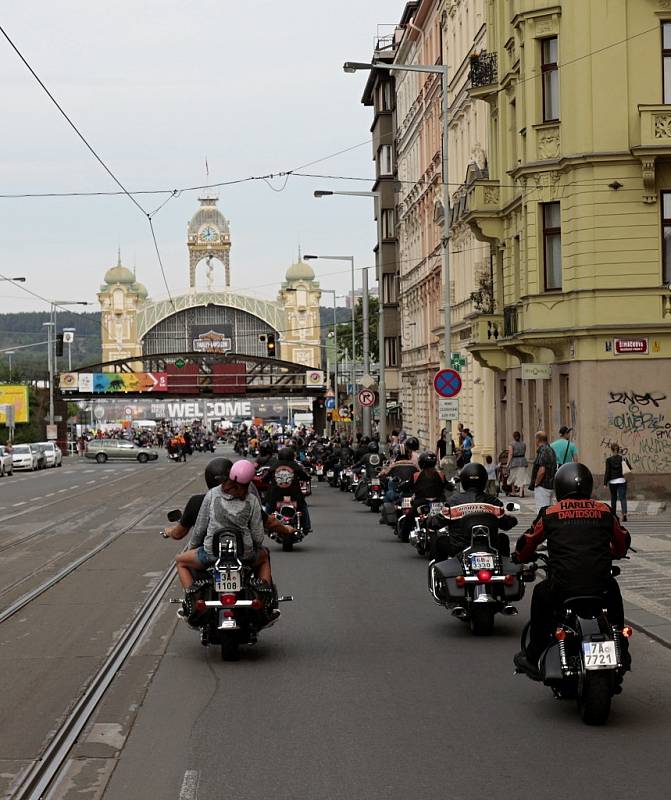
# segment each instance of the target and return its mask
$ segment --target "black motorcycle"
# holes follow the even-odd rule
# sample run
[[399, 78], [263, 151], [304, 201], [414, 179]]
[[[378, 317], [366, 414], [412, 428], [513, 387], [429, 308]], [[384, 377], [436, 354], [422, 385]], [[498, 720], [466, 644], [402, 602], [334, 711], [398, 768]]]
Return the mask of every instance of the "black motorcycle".
[[[213, 548], [217, 560], [213, 566], [194, 574], [194, 585], [199, 590], [190, 596], [189, 606], [184, 608], [182, 613], [190, 627], [200, 632], [201, 644], [220, 646], [222, 659], [226, 661], [238, 661], [240, 645], [256, 645], [259, 631], [275, 624], [280, 617], [279, 602], [294, 600], [292, 596], [278, 596], [277, 589], [273, 584], [271, 592], [259, 592], [252, 586], [253, 570], [248, 560], [244, 558], [244, 543], [241, 535], [221, 530], [214, 533]], [[175, 510], [168, 514], [168, 519], [173, 522], [181, 519], [181, 511]]]
[[289, 552], [293, 550], [295, 544], [301, 542], [307, 534], [304, 527], [303, 518], [303, 514], [298, 509], [298, 503], [290, 498], [286, 498], [277, 502], [274, 516], [284, 525], [294, 528], [294, 532], [290, 534], [270, 533], [270, 538], [282, 545], [283, 552]]
[[[539, 678], [531, 677], [549, 687], [557, 699], [575, 699], [582, 719], [588, 725], [604, 725], [609, 718], [613, 696], [621, 693], [624, 674], [630, 669], [629, 640], [633, 632], [629, 625], [621, 629], [608, 621], [605, 595], [570, 597], [564, 602], [558, 616], [553, 642], [546, 648], [539, 661]], [[536, 561], [532, 567], [549, 573], [548, 558], [542, 553], [536, 553]], [[523, 630], [521, 646], [524, 654], [528, 645], [530, 623]], [[621, 573], [618, 566], [612, 566], [613, 578]]]
[[498, 535], [498, 519], [508, 511], [519, 510], [519, 506], [510, 502], [505, 508], [485, 503], [476, 502], [443, 509], [442, 514], [449, 524], [439, 533], [449, 538], [458, 525], [461, 529], [459, 539], [466, 533], [470, 533], [470, 546], [453, 556], [442, 561], [432, 560], [429, 565], [428, 575], [429, 589], [436, 602], [452, 611], [453, 616], [469, 624], [473, 634], [479, 636], [491, 635], [495, 618], [497, 612], [509, 616], [519, 613], [511, 603], [520, 600], [524, 596], [526, 580], [533, 580], [533, 574], [526, 573], [523, 566], [512, 562], [510, 558], [501, 554], [492, 543]]

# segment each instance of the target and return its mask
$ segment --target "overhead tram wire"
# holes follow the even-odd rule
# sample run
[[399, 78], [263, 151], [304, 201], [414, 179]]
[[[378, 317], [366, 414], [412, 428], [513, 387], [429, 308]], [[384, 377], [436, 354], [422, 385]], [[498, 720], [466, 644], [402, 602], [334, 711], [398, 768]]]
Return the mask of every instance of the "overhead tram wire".
[[176, 309], [170, 290], [152, 223], [152, 217], [126, 188], [107, 165], [81, 132], [20, 51], [1, 24], [0, 31], [16, 54], [76, 134], [96, 160], [123, 192], [148, 220], [164, 283], [173, 308]]

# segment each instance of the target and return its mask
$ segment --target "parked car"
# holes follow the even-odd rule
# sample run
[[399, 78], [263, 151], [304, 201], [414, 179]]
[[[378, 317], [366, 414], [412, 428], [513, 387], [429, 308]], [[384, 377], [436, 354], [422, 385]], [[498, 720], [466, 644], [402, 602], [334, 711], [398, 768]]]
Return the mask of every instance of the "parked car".
[[56, 467], [62, 467], [62, 451], [58, 445], [55, 442], [52, 441], [48, 442], [37, 443], [44, 451], [46, 458], [46, 466], [55, 468]]
[[0, 446], [0, 477], [4, 477], [6, 475], [12, 475], [14, 470], [12, 455], [10, 451], [4, 446]]
[[25, 469], [33, 471], [39, 468], [39, 451], [29, 444], [16, 444], [12, 446], [12, 459], [13, 469]]
[[37, 469], [45, 469], [47, 466], [47, 457], [44, 448], [41, 444], [32, 443], [28, 446], [36, 453], [37, 461]]
[[151, 460], [157, 460], [159, 456], [157, 449], [140, 447], [131, 442], [125, 440], [105, 439], [96, 439], [89, 442], [86, 447], [85, 457], [94, 459], [99, 463], [105, 463], [108, 459], [113, 460], [136, 460], [141, 463], [145, 463]]

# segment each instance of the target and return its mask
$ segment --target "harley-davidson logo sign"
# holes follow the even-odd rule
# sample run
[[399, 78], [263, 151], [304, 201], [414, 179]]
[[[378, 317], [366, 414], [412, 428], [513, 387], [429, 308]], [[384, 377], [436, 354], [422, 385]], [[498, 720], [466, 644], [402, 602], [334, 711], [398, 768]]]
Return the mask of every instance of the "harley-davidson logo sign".
[[200, 334], [197, 338], [193, 338], [193, 352], [213, 352], [224, 353], [229, 352], [232, 348], [232, 343], [231, 338], [223, 334], [213, 330], [209, 330], [208, 332]]

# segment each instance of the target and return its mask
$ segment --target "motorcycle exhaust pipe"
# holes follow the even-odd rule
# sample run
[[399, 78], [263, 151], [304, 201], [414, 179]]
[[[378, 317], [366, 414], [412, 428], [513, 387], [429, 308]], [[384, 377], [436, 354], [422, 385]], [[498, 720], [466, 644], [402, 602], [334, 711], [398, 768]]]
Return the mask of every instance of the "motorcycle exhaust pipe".
[[467, 619], [468, 616], [465, 608], [458, 606], [452, 609], [452, 615], [462, 620]]
[[519, 614], [518, 609], [511, 605], [505, 605], [501, 611], [502, 614], [506, 616], [514, 616]]

